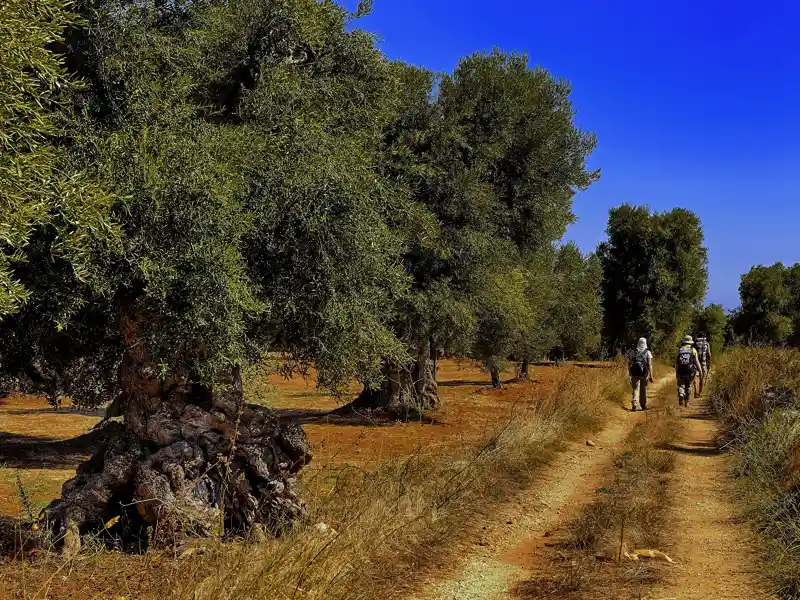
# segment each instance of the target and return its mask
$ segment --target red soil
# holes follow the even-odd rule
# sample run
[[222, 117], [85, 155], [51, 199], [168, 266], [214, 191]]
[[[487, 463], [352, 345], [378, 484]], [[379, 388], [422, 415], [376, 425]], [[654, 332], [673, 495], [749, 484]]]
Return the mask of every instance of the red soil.
[[[410, 454], [420, 449], [436, 448], [444, 451], [485, 435], [497, 427], [499, 419], [516, 406], [520, 407], [534, 395], [523, 393], [551, 382], [555, 374], [553, 367], [531, 367], [531, 382], [508, 382], [503, 389], [490, 388], [488, 374], [469, 361], [440, 360], [438, 376], [443, 407], [426, 420], [408, 423], [385, 421], [371, 422], [360, 417], [329, 417], [326, 413], [341, 406], [341, 401], [317, 389], [312, 372], [308, 379], [299, 377], [288, 380], [276, 375], [269, 378], [270, 388], [259, 400], [277, 409], [288, 418], [295, 416], [301, 419], [314, 449], [313, 470], [329, 466], [355, 465], [368, 468], [387, 458]], [[12, 394], [0, 406], [0, 441], [26, 438], [41, 438], [43, 444], [56, 440], [65, 440], [88, 432], [99, 419], [102, 411], [74, 412], [68, 407], [55, 412], [42, 398]], [[16, 473], [18, 469], [26, 493], [38, 507], [59, 496], [61, 484], [71, 476], [82, 456], [69, 456], [57, 461], [34, 457], [22, 463], [5, 461], [0, 450], [0, 516], [19, 516], [21, 508]], [[503, 373], [504, 381], [514, 378], [513, 369]], [[358, 388], [349, 390], [355, 394]]]
[[[327, 466], [338, 468], [349, 465], [370, 469], [386, 458], [412, 454], [420, 449], [445, 453], [497, 430], [513, 411], [534, 400], [538, 391], [550, 385], [557, 376], [558, 368], [531, 366], [529, 382], [510, 382], [514, 375], [512, 369], [503, 373], [505, 384], [502, 389], [490, 388], [488, 374], [471, 362], [446, 360], [439, 363], [440, 394], [444, 406], [424, 421], [405, 423], [388, 421], [370, 422], [360, 417], [331, 417], [327, 413], [341, 406], [341, 401], [316, 389], [313, 377], [286, 380], [274, 375], [267, 386], [254, 384], [246, 387], [247, 401], [271, 405], [285, 418], [300, 418], [313, 446], [315, 459], [303, 473], [309, 478]], [[76, 437], [87, 432], [100, 419], [100, 412], [80, 413], [69, 410], [54, 411], [42, 399], [17, 395], [8, 397], [5, 405], [0, 405], [0, 525], [9, 526], [9, 518], [23, 514], [17, 480], [18, 474], [26, 494], [35, 503], [34, 510], [60, 495], [61, 483], [73, 476], [75, 468], [88, 450]], [[83, 600], [145, 597], [136, 590], [152, 578], [176, 577], [181, 560], [157, 563], [158, 557], [99, 553], [70, 575], [60, 572], [66, 564], [53, 557], [32, 558], [32, 562], [0, 558], [0, 600], [19, 598], [22, 588], [28, 589], [24, 597]], [[35, 448], [23, 457], [7, 450], [14, 442], [27, 439]], [[359, 390], [354, 386], [348, 391], [354, 396]]]

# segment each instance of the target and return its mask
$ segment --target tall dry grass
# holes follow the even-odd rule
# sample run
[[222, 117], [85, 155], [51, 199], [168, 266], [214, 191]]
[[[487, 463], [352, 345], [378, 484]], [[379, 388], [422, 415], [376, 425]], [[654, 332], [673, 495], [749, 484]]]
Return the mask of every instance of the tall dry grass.
[[739, 349], [728, 352], [716, 367], [712, 385], [711, 400], [720, 419], [722, 444], [731, 450], [733, 473], [737, 480], [736, 498], [759, 533], [763, 547], [760, 556], [777, 593], [784, 598], [800, 598], [800, 350], [758, 348], [754, 349]]
[[291, 599], [362, 600], [401, 598], [420, 586], [428, 576], [450, 565], [458, 556], [460, 543], [479, 534], [479, 524], [499, 504], [513, 499], [518, 492], [535, 483], [539, 468], [550, 460], [564, 441], [600, 427], [614, 402], [626, 397], [628, 390], [622, 369], [585, 369], [563, 366], [553, 385], [520, 402], [497, 426], [491, 435], [444, 455], [431, 449], [401, 458], [386, 460], [373, 470], [333, 466], [320, 469], [301, 481], [301, 495], [308, 503], [310, 519], [277, 538], [236, 542], [200, 541], [187, 549], [152, 551], [142, 557], [130, 557], [87, 547], [84, 554], [67, 564], [51, 559], [49, 563], [31, 565], [25, 574], [17, 572], [1, 584], [25, 600], [68, 597], [65, 581], [72, 590], [91, 578], [93, 585], [105, 588], [98, 598], [209, 600]]
[[674, 468], [675, 454], [666, 449], [679, 437], [680, 424], [675, 409], [665, 400], [667, 391], [663, 389], [661, 407], [650, 410], [647, 419], [636, 426], [626, 440], [624, 451], [616, 455], [613, 472], [597, 495], [569, 525], [565, 539], [550, 546], [552, 567], [517, 585], [513, 592], [515, 596], [525, 600], [607, 598], [644, 598], [648, 589], [663, 576], [663, 564], [643, 561], [630, 561], [621, 555], [623, 549], [660, 549], [664, 541], [664, 532], [668, 531], [668, 514], [673, 500], [669, 492], [669, 478]]
[[187, 573], [173, 585], [174, 596], [182, 599], [218, 600], [278, 598], [352, 600], [401, 597], [420, 584], [428, 574], [447, 565], [455, 556], [458, 540], [470, 535], [474, 525], [497, 505], [534, 482], [539, 467], [549, 460], [564, 440], [601, 425], [612, 398], [619, 398], [624, 380], [618, 370], [589, 372], [565, 367], [552, 388], [544, 392], [525, 408], [513, 411], [491, 436], [450, 456], [421, 452], [406, 458], [388, 461], [370, 473], [355, 469], [326, 469], [304, 484], [303, 494], [310, 506], [311, 523], [323, 523], [328, 527], [299, 527], [277, 540], [229, 547], [211, 560], [198, 562], [194, 573]]

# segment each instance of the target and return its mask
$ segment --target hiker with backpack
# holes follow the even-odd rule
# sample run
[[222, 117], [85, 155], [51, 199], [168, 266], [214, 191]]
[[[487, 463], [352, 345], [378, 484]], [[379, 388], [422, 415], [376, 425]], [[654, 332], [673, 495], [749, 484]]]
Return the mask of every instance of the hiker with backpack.
[[698, 395], [702, 394], [703, 389], [710, 369], [712, 356], [711, 355], [711, 347], [704, 332], [700, 332], [695, 342], [695, 348], [697, 351], [700, 365], [699, 382], [699, 388]]
[[629, 373], [631, 381], [632, 391], [632, 411], [643, 410], [647, 410], [647, 387], [648, 383], [654, 383], [653, 377], [652, 364], [653, 357], [647, 346], [647, 342], [645, 338], [640, 338], [637, 344], [636, 350], [632, 352], [629, 358]]
[[687, 407], [691, 397], [692, 385], [694, 378], [697, 373], [702, 373], [702, 369], [692, 336], [686, 335], [683, 339], [676, 358], [676, 374], [679, 406]]

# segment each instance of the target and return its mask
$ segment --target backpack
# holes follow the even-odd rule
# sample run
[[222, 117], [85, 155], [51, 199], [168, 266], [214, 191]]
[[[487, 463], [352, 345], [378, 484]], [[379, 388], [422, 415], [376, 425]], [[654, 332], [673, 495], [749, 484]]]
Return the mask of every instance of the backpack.
[[630, 362], [629, 371], [630, 376], [635, 377], [645, 377], [647, 374], [647, 350], [642, 351], [635, 351]]
[[684, 346], [679, 351], [677, 359], [677, 374], [681, 376], [690, 376], [694, 375], [695, 367], [693, 355], [694, 350], [692, 346]]
[[705, 362], [707, 355], [708, 344], [707, 340], [703, 338], [699, 338], [695, 343], [695, 347], [698, 353], [699, 359], [701, 362]]

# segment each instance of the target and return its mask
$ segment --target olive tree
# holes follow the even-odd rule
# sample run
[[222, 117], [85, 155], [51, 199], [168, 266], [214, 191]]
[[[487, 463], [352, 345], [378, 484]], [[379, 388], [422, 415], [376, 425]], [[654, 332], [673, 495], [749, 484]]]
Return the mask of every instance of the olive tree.
[[412, 281], [410, 294], [396, 311], [404, 317], [396, 330], [409, 348], [410, 359], [403, 365], [388, 365], [386, 383], [379, 389], [367, 389], [355, 404], [363, 406], [428, 407], [438, 404], [433, 369], [426, 366], [442, 346], [483, 359], [497, 380], [497, 365], [535, 326], [541, 313], [523, 294], [535, 278], [528, 275], [529, 255], [552, 246], [573, 219], [571, 210], [574, 193], [596, 181], [598, 173], [586, 169], [586, 158], [596, 145], [594, 135], [575, 127], [569, 84], [543, 69], [529, 67], [527, 56], [494, 51], [471, 55], [461, 60], [453, 73], [438, 76], [416, 68], [397, 65], [405, 89], [397, 116], [385, 133], [383, 172], [407, 191], [409, 201], [393, 228], [402, 232], [410, 245], [404, 255], [405, 269]]
[[703, 231], [700, 219], [689, 210], [677, 208], [661, 213], [652, 213], [648, 207], [625, 204], [610, 211], [607, 231], [608, 239], [599, 246], [597, 253], [603, 267], [603, 283], [604, 335], [609, 351], [614, 352], [635, 342], [636, 338], [652, 336], [655, 347], [662, 349], [674, 347], [683, 335], [691, 332], [693, 315], [701, 306], [706, 293], [708, 279], [707, 250], [703, 245]]
[[695, 334], [705, 333], [708, 337], [708, 340], [715, 352], [721, 351], [724, 344], [726, 332], [728, 328], [728, 318], [722, 306], [718, 304], [710, 304], [695, 313], [693, 327]]
[[602, 298], [601, 294], [602, 270], [599, 259], [593, 254], [583, 256], [575, 243], [568, 243], [559, 248], [555, 266], [554, 298], [549, 313], [548, 323], [556, 331], [557, 341], [554, 347], [563, 358], [585, 358], [599, 350], [603, 321]]
[[408, 279], [400, 258], [406, 240], [387, 220], [397, 201], [396, 184], [376, 174], [382, 133], [397, 110], [399, 81], [369, 34], [347, 27], [351, 16], [331, 2], [246, 0], [147, 3], [122, 0], [82, 0], [75, 5], [87, 25], [68, 29], [60, 48], [65, 66], [85, 84], [69, 96], [77, 118], [67, 163], [114, 197], [112, 215], [121, 230], [117, 244], [89, 244], [92, 278], [84, 278], [59, 251], [63, 246], [57, 221], [35, 229], [13, 274], [30, 296], [17, 315], [0, 324], [0, 362], [6, 375], [23, 375], [53, 395], [70, 395], [78, 404], [95, 405], [114, 398], [109, 414], [122, 414], [124, 423], [105, 423], [100, 449], [63, 488], [63, 498], [45, 510], [53, 530], [72, 535], [100, 529], [110, 517], [122, 515], [112, 535], [157, 525], [160, 532], [246, 532], [258, 523], [277, 533], [305, 510], [294, 490], [295, 474], [312, 458], [309, 443], [299, 425], [281, 422], [272, 411], [243, 403], [241, 368], [261, 362], [269, 349], [286, 352], [289, 367], [317, 366], [321, 383], [333, 389], [354, 377], [377, 380], [384, 360], [404, 361], [406, 351], [391, 329], [395, 307], [406, 292]]
[[741, 305], [732, 321], [735, 333], [738, 339], [748, 344], [793, 345], [800, 345], [800, 263], [788, 267], [779, 262], [769, 266], [760, 265], [752, 267], [748, 272], [742, 275], [739, 290]]
[[26, 249], [36, 229], [46, 227], [53, 238], [50, 248], [52, 257], [58, 257], [80, 282], [85, 282], [93, 276], [89, 249], [94, 242], [113, 242], [113, 226], [109, 217], [111, 198], [99, 187], [69, 167], [65, 154], [68, 131], [72, 123], [65, 105], [66, 95], [77, 83], [69, 77], [53, 48], [61, 39], [64, 28], [77, 20], [77, 15], [71, 12], [68, 0], [5, 0], [0, 7], [0, 152], [0, 318], [16, 312], [33, 291], [24, 285], [15, 271], [27, 258]]

